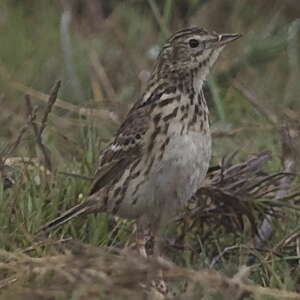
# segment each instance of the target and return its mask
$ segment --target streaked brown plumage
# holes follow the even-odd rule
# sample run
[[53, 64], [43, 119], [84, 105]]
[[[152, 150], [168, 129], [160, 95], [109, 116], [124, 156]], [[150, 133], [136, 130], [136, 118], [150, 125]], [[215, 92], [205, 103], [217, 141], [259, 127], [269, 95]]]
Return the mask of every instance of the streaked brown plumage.
[[137, 219], [140, 226], [150, 226], [155, 233], [162, 224], [166, 224], [188, 200], [200, 186], [206, 174], [209, 164], [211, 148], [207, 105], [202, 90], [202, 84], [225, 44], [239, 38], [239, 34], [221, 34], [211, 33], [201, 28], [189, 28], [179, 31], [171, 36], [162, 48], [152, 75], [145, 91], [129, 112], [117, 133], [115, 139], [106, 149], [101, 156], [98, 170], [87, 201], [72, 208], [61, 216], [42, 227], [40, 231], [48, 231], [75, 217], [86, 213], [108, 211], [123, 217]]

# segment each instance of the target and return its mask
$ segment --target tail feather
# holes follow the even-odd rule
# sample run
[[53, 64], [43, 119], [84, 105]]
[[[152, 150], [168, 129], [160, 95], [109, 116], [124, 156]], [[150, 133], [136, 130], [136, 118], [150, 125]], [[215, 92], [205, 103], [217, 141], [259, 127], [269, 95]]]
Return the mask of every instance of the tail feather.
[[78, 216], [86, 214], [93, 212], [95, 212], [97, 207], [97, 201], [94, 199], [90, 199], [82, 203], [77, 205], [65, 212], [60, 216], [54, 219], [48, 223], [41, 227], [37, 233], [38, 235], [44, 233], [50, 232], [50, 231], [67, 222]]

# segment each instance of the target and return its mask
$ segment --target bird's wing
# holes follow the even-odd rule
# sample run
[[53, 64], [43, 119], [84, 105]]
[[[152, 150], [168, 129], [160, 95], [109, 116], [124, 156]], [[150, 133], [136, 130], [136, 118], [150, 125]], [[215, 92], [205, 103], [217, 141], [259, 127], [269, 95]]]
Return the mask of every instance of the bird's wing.
[[125, 120], [120, 127], [113, 143], [109, 145], [100, 158], [99, 167], [95, 175], [90, 194], [91, 195], [95, 193], [111, 183], [118, 180], [129, 165], [143, 155], [143, 149], [145, 145], [145, 134], [150, 125], [151, 120], [150, 116], [152, 108], [159, 102], [163, 105], [165, 105], [176, 99], [177, 99], [176, 88], [165, 84], [161, 84], [147, 92], [137, 101], [128, 114]]
[[130, 164], [141, 156], [144, 143], [145, 132], [149, 125], [149, 106], [145, 106], [137, 109], [132, 109], [118, 131], [115, 139], [103, 152], [99, 160], [99, 166], [96, 172], [90, 193], [91, 195], [102, 189], [102, 188], [119, 179]]

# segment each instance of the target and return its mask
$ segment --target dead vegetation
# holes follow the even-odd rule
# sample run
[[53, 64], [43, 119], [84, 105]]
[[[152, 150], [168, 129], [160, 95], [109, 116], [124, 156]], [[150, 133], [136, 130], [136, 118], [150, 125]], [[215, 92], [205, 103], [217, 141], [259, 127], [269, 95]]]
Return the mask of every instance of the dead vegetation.
[[[92, 2], [84, 8], [84, 1], [76, 0], [70, 12], [71, 1], [62, 10], [55, 9], [51, 20], [52, 4], [45, 10], [41, 1], [30, 1], [29, 5], [16, 0], [19, 6], [30, 8], [20, 19], [18, 13], [8, 18], [0, 9], [0, 22], [2, 29], [0, 56], [0, 103], [1, 159], [0, 170], [4, 188], [0, 190], [0, 299], [223, 299], [300, 299], [299, 159], [300, 134], [299, 113], [299, 29], [296, 17], [300, 7], [297, 1], [273, 1], [271, 10], [269, 1], [182, 1], [131, 1], [98, 1], [94, 11]], [[134, 224], [121, 219], [102, 216], [76, 220], [53, 233], [48, 239], [37, 240], [33, 233], [42, 225], [66, 209], [84, 200], [99, 150], [109, 139], [130, 105], [140, 92], [140, 87], [153, 65], [153, 52], [167, 31], [172, 31], [188, 24], [204, 25], [213, 30], [239, 31], [244, 34], [243, 42], [230, 50], [229, 60], [224, 59], [205, 89], [211, 106], [214, 141], [214, 159], [204, 186], [192, 198], [186, 210], [166, 231], [164, 243], [166, 259], [155, 260], [139, 257], [127, 247], [134, 230]], [[162, 269], [170, 292], [166, 295], [160, 294], [152, 285], [157, 269]], [[23, 51], [20, 39], [16, 39], [17, 47], [9, 38], [24, 35], [22, 17], [29, 24], [50, 24], [44, 27], [31, 26]], [[62, 59], [60, 49], [48, 47], [68, 38], [73, 44], [62, 43], [61, 48], [66, 47]], [[55, 84], [49, 95], [44, 92], [61, 75], [64, 80]], [[63, 23], [62, 19], [71, 12], [73, 23]], [[51, 23], [70, 26], [57, 34], [58, 29]], [[12, 1], [3, 0], [13, 11]], [[94, 13], [97, 9], [101, 15], [100, 21]], [[64, 71], [72, 65], [72, 74]]]
[[[250, 296], [270, 296], [280, 299], [300, 299], [300, 294], [272, 289], [250, 284], [248, 277], [252, 269], [244, 266], [232, 277], [228, 277], [218, 272], [206, 269], [196, 271], [178, 266], [162, 258], [157, 261], [150, 257], [146, 259], [137, 255], [127, 247], [122, 250], [115, 248], [97, 248], [69, 238], [63, 238], [57, 241], [49, 239], [35, 242], [29, 247], [12, 251], [0, 250], [0, 267], [1, 279], [0, 284], [3, 300], [12, 295], [16, 299], [65, 299], [69, 298], [84, 299], [123, 299], [127, 297], [134, 299], [208, 299], [222, 295], [223, 299], [240, 299]], [[283, 164], [282, 171], [271, 173], [264, 170], [264, 165], [271, 158], [267, 151], [253, 155], [243, 161], [234, 163], [236, 152], [224, 158], [219, 165], [210, 168], [205, 183], [190, 201], [185, 213], [177, 218], [175, 235], [165, 241], [166, 254], [177, 257], [179, 252], [188, 252], [191, 256], [190, 263], [197, 263], [201, 249], [201, 243], [209, 243], [218, 236], [225, 237], [232, 236], [233, 240], [246, 229], [251, 231], [253, 239], [244, 253], [244, 264], [252, 264], [257, 251], [261, 251], [274, 230], [271, 219], [282, 217], [283, 208], [292, 209], [298, 208], [300, 193], [291, 183], [295, 177], [295, 159], [292, 138], [288, 135], [291, 129], [286, 128], [282, 137], [283, 153]], [[36, 172], [48, 176], [56, 174], [57, 168], [52, 166], [50, 152], [42, 141], [43, 133], [47, 126], [47, 119], [54, 105], [60, 87], [60, 81], [53, 88], [45, 109], [37, 124], [38, 109], [33, 107], [30, 98], [26, 96], [28, 120], [7, 153], [3, 153], [2, 176], [5, 189], [18, 185], [19, 177], [11, 178], [5, 170], [31, 168]], [[31, 126], [41, 158], [34, 159], [9, 157], [10, 153], [18, 147], [28, 126]], [[237, 250], [239, 246], [228, 247], [220, 238], [219, 242], [224, 251], [211, 248], [209, 269], [213, 269], [228, 253]], [[166, 295], [160, 294], [152, 284], [156, 278], [157, 270], [162, 270], [169, 289]], [[282, 250], [296, 241], [299, 231], [270, 252], [278, 256]], [[268, 220], [268, 232], [263, 228], [265, 220]], [[48, 249], [47, 254], [39, 255], [44, 249]]]
[[[214, 295], [222, 295], [222, 299], [231, 299], [235, 300], [250, 296], [270, 296], [280, 299], [299, 299], [299, 294], [261, 287], [249, 283], [248, 276], [251, 268], [243, 267], [231, 278], [225, 276], [218, 272], [209, 270], [195, 271], [177, 266], [163, 259], [157, 261], [141, 257], [127, 251], [121, 251], [114, 249], [102, 249], [80, 244], [76, 241], [54, 255], [39, 257], [33, 257], [20, 252], [13, 253], [1, 250], [0, 254], [1, 260], [0, 268], [2, 273], [7, 273], [7, 278], [1, 280], [2, 297], [13, 295], [15, 299], [67, 299], [75, 297], [77, 299], [123, 299], [127, 298], [136, 299], [207, 299]], [[158, 269], [163, 270], [165, 279], [169, 284], [169, 291], [167, 295], [159, 294], [152, 286], [153, 275]], [[181, 291], [177, 288], [180, 284], [184, 287]]]

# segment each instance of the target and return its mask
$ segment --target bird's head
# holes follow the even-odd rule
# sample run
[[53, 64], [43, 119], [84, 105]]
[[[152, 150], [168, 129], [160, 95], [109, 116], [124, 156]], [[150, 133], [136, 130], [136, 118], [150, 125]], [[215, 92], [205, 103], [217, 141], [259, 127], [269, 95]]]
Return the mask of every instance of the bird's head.
[[225, 45], [241, 37], [241, 34], [220, 34], [213, 32], [209, 32], [201, 28], [194, 27], [181, 30], [172, 35], [167, 41], [162, 48], [158, 58], [157, 69], [156, 71], [163, 73], [167, 73], [181, 76], [181, 74], [186, 74], [191, 71], [195, 71], [195, 73], [200, 74], [202, 79], [204, 80], [208, 73], [209, 69], [215, 62]]

